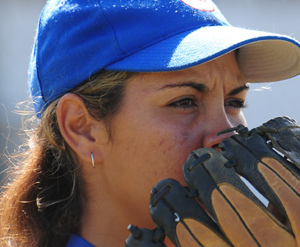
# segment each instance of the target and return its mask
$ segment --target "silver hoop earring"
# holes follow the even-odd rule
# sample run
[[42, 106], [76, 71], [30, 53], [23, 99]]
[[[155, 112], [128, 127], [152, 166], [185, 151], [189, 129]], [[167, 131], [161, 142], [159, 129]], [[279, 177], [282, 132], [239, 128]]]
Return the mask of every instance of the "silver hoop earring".
[[91, 153], [91, 157], [92, 163], [93, 168], [95, 168], [94, 157], [93, 153]]

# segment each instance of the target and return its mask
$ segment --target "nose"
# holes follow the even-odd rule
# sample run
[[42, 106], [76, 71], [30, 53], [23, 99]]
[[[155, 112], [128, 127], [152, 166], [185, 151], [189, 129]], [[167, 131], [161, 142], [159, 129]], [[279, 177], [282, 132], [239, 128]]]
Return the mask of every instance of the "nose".
[[221, 114], [216, 114], [209, 119], [207, 123], [207, 127], [206, 132], [204, 135], [203, 143], [203, 147], [208, 148], [213, 148], [218, 149], [218, 146], [222, 139], [227, 138], [229, 138], [235, 132], [228, 132], [218, 135], [218, 132], [234, 127], [241, 123], [239, 123], [229, 118], [225, 112], [224, 110]]

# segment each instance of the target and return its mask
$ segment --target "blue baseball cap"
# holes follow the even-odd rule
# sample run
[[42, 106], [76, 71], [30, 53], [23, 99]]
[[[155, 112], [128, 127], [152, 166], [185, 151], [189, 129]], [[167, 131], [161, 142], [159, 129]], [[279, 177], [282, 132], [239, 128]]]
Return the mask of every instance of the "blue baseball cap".
[[211, 0], [63, 0], [49, 0], [43, 10], [40, 17], [29, 69], [29, 80], [30, 90], [36, 113], [38, 117], [50, 103], [80, 84], [101, 70], [144, 72], [155, 72], [181, 70], [212, 60], [234, 50], [239, 49], [238, 56], [238, 62], [247, 82], [265, 82], [282, 80], [298, 75], [300, 71], [300, 44], [295, 40], [287, 36], [245, 29], [231, 26]]

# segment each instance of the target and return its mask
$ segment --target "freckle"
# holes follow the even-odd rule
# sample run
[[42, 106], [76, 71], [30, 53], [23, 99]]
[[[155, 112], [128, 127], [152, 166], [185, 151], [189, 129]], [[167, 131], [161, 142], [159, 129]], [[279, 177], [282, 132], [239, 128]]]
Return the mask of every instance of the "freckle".
[[159, 144], [158, 145], [158, 146], [162, 146], [164, 142], [164, 140], [160, 140]]
[[182, 133], [180, 139], [180, 141], [184, 141], [188, 139], [189, 135], [186, 133]]

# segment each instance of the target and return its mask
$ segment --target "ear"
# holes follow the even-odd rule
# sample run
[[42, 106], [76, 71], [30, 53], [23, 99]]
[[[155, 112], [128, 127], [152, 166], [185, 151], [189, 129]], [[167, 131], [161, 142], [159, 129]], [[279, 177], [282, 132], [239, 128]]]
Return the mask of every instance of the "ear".
[[[97, 137], [94, 135], [98, 132], [95, 129], [99, 130], [99, 125], [103, 124], [99, 121], [96, 121], [88, 112], [84, 103], [81, 97], [75, 94], [71, 93], [66, 93], [60, 100], [57, 106], [57, 110], [56, 111], [58, 124], [62, 135], [68, 144], [76, 153], [80, 159], [87, 162], [91, 163], [91, 155], [93, 152], [95, 162], [101, 162], [102, 158], [102, 154], [97, 143]], [[106, 128], [100, 128], [104, 130]]]

